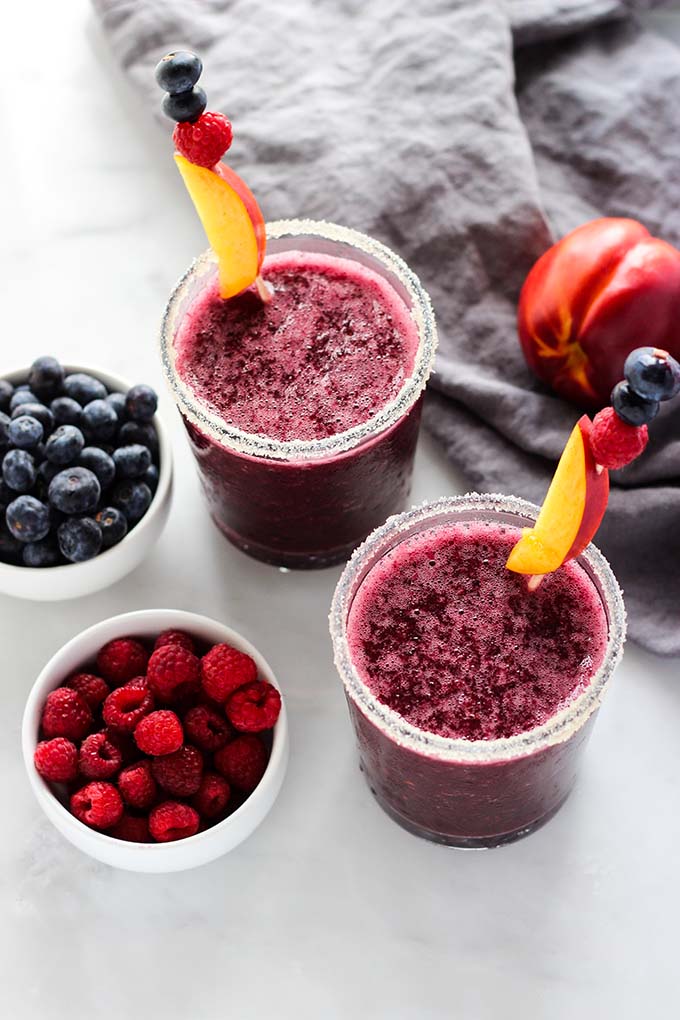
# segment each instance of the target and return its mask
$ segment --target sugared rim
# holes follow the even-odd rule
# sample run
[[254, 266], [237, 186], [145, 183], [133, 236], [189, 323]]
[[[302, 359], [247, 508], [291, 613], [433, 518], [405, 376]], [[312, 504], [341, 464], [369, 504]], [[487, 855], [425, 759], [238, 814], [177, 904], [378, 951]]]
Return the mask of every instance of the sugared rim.
[[415, 525], [431, 522], [434, 527], [439, 516], [460, 513], [510, 513], [534, 522], [540, 508], [520, 498], [498, 494], [469, 493], [462, 496], [448, 497], [416, 507], [402, 514], [391, 517], [356, 549], [346, 566], [336, 588], [329, 618], [335, 663], [347, 693], [367, 717], [397, 743], [416, 752], [449, 761], [480, 763], [518, 758], [564, 741], [579, 729], [600, 704], [606, 687], [622, 655], [626, 629], [626, 616], [622, 593], [609, 564], [600, 551], [591, 543], [578, 559], [600, 586], [609, 619], [609, 637], [603, 661], [585, 689], [545, 723], [521, 734], [493, 740], [472, 740], [447, 738], [416, 727], [377, 699], [359, 675], [352, 660], [347, 639], [346, 623], [349, 610], [362, 579], [362, 571], [369, 560], [384, 547], [384, 553], [393, 547], [400, 534], [410, 533]]
[[160, 338], [161, 358], [167, 383], [184, 416], [201, 431], [240, 454], [282, 460], [318, 460], [342, 453], [389, 428], [407, 413], [424, 389], [432, 369], [437, 345], [436, 323], [429, 297], [417, 277], [401, 258], [380, 242], [360, 232], [328, 222], [300, 219], [270, 222], [266, 228], [268, 239], [317, 237], [323, 240], [350, 246], [380, 262], [398, 281], [408, 294], [411, 304], [410, 313], [417, 327], [420, 341], [413, 373], [407, 378], [398, 394], [368, 421], [340, 433], [318, 440], [276, 440], [261, 434], [249, 433], [225, 423], [184, 384], [175, 368], [174, 338], [182, 315], [182, 304], [196, 278], [213, 273], [217, 264], [215, 253], [209, 249], [196, 258], [174, 288], [163, 315]]
[[[159, 446], [159, 475], [158, 484], [147, 511], [134, 527], [129, 530], [121, 541], [107, 549], [102, 549], [99, 554], [89, 560], [77, 563], [65, 563], [50, 567], [27, 567], [22, 564], [0, 563], [0, 578], [15, 576], [17, 572], [28, 573], [36, 581], [36, 585], [49, 581], [53, 584], [67, 572], [69, 577], [77, 570], [81, 573], [92, 572], [110, 560], [118, 557], [122, 548], [129, 546], [132, 539], [139, 542], [139, 535], [146, 530], [163, 506], [172, 478], [172, 447], [159, 410], [151, 421], [156, 430]], [[102, 369], [68, 363], [62, 366], [66, 374], [86, 373], [120, 392], [125, 392], [133, 386], [128, 380]], [[1, 373], [0, 377], [13, 383], [28, 374], [30, 366]]]

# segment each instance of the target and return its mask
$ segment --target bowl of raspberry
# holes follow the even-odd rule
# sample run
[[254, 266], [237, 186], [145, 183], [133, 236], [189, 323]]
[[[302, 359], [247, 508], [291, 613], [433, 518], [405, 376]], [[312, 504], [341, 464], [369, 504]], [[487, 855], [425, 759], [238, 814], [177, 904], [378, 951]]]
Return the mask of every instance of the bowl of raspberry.
[[32, 600], [53, 601], [86, 595], [114, 583], [137, 566], [161, 534], [169, 512], [172, 482], [172, 456], [167, 432], [157, 412], [157, 394], [146, 384], [134, 385], [94, 368], [60, 364], [54, 357], [40, 357], [31, 366], [0, 378], [0, 592]]
[[107, 619], [73, 638], [51, 658], [34, 684], [25, 707], [22, 732], [23, 753], [30, 784], [47, 817], [72, 844], [99, 861], [125, 870], [162, 873], [184, 870], [210, 862], [238, 846], [257, 828], [271, 809], [280, 791], [288, 761], [288, 732], [286, 714], [277, 680], [263, 656], [234, 630], [209, 618], [178, 610], [161, 609], [135, 612]]

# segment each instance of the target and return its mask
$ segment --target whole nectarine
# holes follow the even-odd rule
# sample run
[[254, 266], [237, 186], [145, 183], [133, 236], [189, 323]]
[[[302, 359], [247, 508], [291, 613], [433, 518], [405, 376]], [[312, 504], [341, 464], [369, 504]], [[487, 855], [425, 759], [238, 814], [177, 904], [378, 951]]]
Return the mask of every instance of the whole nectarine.
[[646, 228], [635, 220], [620, 218], [596, 219], [575, 229], [541, 256], [528, 274], [521, 293], [518, 312], [518, 331], [525, 356], [531, 369], [560, 395], [581, 406], [598, 408], [608, 403], [613, 386], [622, 378], [624, 361], [631, 350], [642, 345], [663, 348], [680, 359], [680, 251], [664, 241], [651, 236]]

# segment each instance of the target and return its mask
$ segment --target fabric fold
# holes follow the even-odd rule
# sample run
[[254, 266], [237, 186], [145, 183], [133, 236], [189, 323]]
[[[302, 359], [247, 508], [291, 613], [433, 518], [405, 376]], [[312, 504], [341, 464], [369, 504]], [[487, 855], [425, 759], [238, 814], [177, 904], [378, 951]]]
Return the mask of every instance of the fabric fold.
[[[532, 264], [557, 236], [598, 215], [633, 216], [673, 244], [680, 245], [680, 49], [640, 25], [635, 14], [655, 4], [639, 0], [420, 0], [417, 5], [400, 0], [319, 5], [315, 0], [211, 0], [210, 4], [175, 0], [93, 0], [118, 59], [151, 112], [162, 120], [152, 69], [164, 51], [181, 46], [201, 52], [210, 105], [233, 116], [237, 134], [232, 165], [253, 183], [267, 219], [303, 215], [346, 223], [387, 241], [414, 268], [431, 294], [439, 322], [441, 349], [425, 412], [426, 425], [477, 490], [511, 492], [540, 502], [545, 493], [556, 459], [580, 411], [549, 392], [528, 372], [517, 338], [515, 320], [518, 292]], [[611, 505], [597, 540], [625, 588], [632, 637], [657, 653], [680, 654], [680, 408], [669, 406], [652, 426], [650, 446], [638, 463], [614, 474]]]

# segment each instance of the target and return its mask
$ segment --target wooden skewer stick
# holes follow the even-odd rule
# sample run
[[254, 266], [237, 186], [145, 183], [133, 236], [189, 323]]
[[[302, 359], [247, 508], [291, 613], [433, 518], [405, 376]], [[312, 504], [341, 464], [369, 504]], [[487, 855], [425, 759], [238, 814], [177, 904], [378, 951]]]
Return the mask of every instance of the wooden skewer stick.
[[263, 303], [269, 303], [272, 299], [272, 293], [260, 274], [255, 278], [255, 283], [258, 294]]
[[546, 575], [540, 574], [536, 574], [532, 575], [529, 575], [528, 582], [528, 589], [531, 593], [536, 590], [542, 582], [545, 576]]

